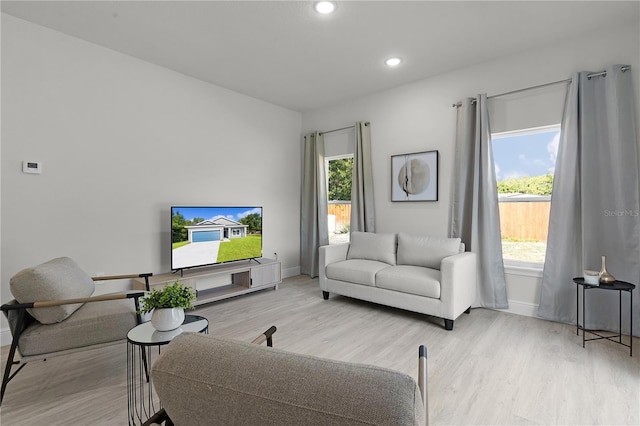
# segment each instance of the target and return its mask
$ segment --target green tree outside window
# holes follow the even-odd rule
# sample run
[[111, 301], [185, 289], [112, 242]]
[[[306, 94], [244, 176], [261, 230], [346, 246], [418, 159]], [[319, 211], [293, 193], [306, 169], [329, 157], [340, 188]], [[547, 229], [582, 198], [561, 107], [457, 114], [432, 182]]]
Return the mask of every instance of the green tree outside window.
[[344, 158], [332, 160], [329, 161], [328, 182], [328, 201], [351, 201], [353, 158], [349, 157], [350, 158]]

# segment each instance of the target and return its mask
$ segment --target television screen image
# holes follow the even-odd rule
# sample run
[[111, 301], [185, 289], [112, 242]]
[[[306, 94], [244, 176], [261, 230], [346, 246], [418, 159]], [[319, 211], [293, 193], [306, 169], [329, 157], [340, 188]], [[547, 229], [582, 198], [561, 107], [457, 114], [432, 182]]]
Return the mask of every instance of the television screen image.
[[213, 207], [171, 206], [171, 269], [176, 270], [243, 260], [257, 259], [262, 256], [262, 207], [250, 206], [244, 207], [217, 206]]

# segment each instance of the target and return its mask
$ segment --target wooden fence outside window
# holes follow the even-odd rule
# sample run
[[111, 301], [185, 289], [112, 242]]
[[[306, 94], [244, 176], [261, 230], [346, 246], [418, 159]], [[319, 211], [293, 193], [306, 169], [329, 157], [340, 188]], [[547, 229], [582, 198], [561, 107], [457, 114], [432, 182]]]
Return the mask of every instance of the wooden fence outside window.
[[349, 226], [350, 222], [351, 208], [351, 202], [340, 202], [330, 201], [328, 204], [329, 226], [329, 232], [332, 233], [342, 232], [342, 230]]
[[543, 201], [499, 201], [499, 207], [502, 239], [511, 239], [521, 241], [547, 241], [547, 236], [549, 223], [550, 201], [547, 200]]
[[[546, 241], [549, 223], [550, 200], [538, 201], [514, 201], [499, 201], [499, 207], [501, 222], [501, 233], [502, 239], [511, 239], [521, 241]], [[329, 232], [340, 232], [350, 224], [351, 205], [350, 202], [329, 202], [328, 206], [329, 224]]]

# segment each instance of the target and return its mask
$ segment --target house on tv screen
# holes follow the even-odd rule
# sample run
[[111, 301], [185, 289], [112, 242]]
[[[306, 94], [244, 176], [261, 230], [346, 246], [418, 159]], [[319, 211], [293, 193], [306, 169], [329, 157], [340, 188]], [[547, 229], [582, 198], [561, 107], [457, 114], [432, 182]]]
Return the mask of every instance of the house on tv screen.
[[247, 236], [247, 230], [248, 226], [225, 217], [220, 216], [215, 218], [202, 221], [194, 225], [186, 226], [188, 233], [188, 241], [192, 243], [218, 241], [234, 238], [242, 238]]

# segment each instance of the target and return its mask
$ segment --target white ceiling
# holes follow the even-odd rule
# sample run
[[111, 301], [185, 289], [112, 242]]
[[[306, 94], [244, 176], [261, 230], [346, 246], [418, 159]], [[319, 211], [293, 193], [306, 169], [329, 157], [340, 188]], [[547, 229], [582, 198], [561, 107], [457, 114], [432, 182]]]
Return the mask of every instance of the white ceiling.
[[[640, 1], [337, 1], [338, 9], [332, 16], [319, 16], [312, 9], [313, 1], [23, 1], [2, 1], [3, 12], [109, 48], [208, 82], [287, 108], [303, 112], [426, 78], [434, 75], [547, 44], [599, 28], [640, 20]], [[400, 67], [391, 70], [382, 64], [385, 58], [397, 55], [405, 60]]]

